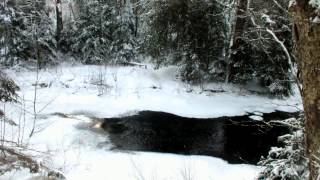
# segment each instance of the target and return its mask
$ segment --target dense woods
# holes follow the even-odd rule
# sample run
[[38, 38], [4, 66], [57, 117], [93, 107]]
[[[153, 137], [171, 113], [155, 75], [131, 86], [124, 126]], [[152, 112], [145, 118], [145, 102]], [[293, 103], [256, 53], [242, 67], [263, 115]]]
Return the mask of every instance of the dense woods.
[[52, 23], [51, 19], [49, 19], [48, 12], [45, 11], [45, 2], [41, 1], [10, 1], [5, 4], [1, 3], [1, 52], [1, 65], [13, 66], [19, 63], [35, 63], [37, 60], [40, 67], [44, 66], [47, 64], [55, 64], [56, 44], [54, 36], [55, 32]]
[[[288, 172], [283, 169], [284, 175], [280, 177], [273, 174], [274, 166], [270, 166], [260, 178], [295, 179], [306, 176], [304, 152], [309, 159], [310, 180], [319, 180], [320, 134], [320, 6], [319, 0], [195, 0], [55, 0], [50, 3], [46, 0], [5, 0], [0, 2], [0, 89], [0, 102], [17, 102], [19, 87], [2, 70], [17, 67], [35, 66], [37, 71], [55, 66], [71, 59], [79, 63], [89, 65], [122, 66], [152, 63], [156, 69], [173, 65], [178, 67], [174, 76], [188, 85], [199, 85], [202, 91], [206, 90], [202, 84], [209, 83], [217, 83], [237, 86], [250, 93], [277, 98], [284, 98], [292, 96], [295, 90], [299, 89], [302, 97], [305, 116], [299, 118], [296, 128], [301, 130], [305, 125], [305, 147], [303, 137], [296, 138], [292, 137], [284, 143], [291, 147], [295, 146], [293, 142], [298, 139], [300, 144], [294, 150], [289, 153], [297, 155], [299, 161], [294, 161], [294, 167], [304, 169]], [[275, 160], [270, 153], [267, 158], [260, 163], [268, 167], [269, 159]], [[35, 85], [36, 92], [38, 85], [38, 73]], [[285, 167], [293, 161], [287, 161]], [[282, 156], [289, 155], [282, 152]], [[118, 79], [114, 76], [114, 82]]]
[[[288, 61], [288, 54], [292, 60], [291, 23], [286, 6], [288, 2], [224, 1], [193, 1], [189, 0], [177, 1], [158, 0], [154, 1], [108, 1], [98, 0], [86, 1], [78, 0], [68, 3], [71, 8], [69, 18], [62, 19], [62, 3], [56, 0], [55, 7], [48, 8], [43, 0], [29, 2], [15, 0], [1, 5], [2, 16], [1, 23], [2, 47], [8, 47], [2, 54], [1, 64], [11, 66], [22, 62], [37, 61], [40, 67], [55, 64], [57, 52], [67, 53], [87, 64], [123, 64], [139, 61], [138, 56], [151, 57], [158, 66], [179, 65], [180, 69], [177, 75], [187, 83], [197, 84], [207, 82], [225, 82], [245, 85], [250, 84], [255, 84], [260, 87], [259, 92], [281, 96], [288, 96], [291, 90], [292, 78]], [[283, 43], [283, 47], [279, 42]]]

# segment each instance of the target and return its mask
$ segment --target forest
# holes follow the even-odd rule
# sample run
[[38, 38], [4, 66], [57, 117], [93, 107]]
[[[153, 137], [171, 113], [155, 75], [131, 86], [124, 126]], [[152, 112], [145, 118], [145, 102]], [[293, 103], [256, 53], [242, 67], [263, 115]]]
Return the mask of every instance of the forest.
[[89, 179], [102, 180], [162, 180], [166, 179], [185, 180], [234, 180], [238, 179], [255, 180], [320, 180], [320, 0], [99, 0], [0, 0], [0, 180], [40, 179], [69, 180]]

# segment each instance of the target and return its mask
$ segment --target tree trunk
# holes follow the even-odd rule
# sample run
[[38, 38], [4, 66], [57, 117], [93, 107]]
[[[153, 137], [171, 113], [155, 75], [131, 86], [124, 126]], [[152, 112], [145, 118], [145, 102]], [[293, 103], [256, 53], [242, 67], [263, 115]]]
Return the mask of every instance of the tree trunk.
[[234, 31], [234, 46], [236, 46], [237, 39], [241, 37], [244, 32], [247, 20], [247, 12], [248, 0], [238, 0], [236, 15], [236, 19]]
[[230, 33], [234, 33], [231, 36], [230, 48], [231, 52], [228, 53], [228, 55], [229, 63], [227, 64], [226, 75], [226, 82], [228, 83], [230, 80], [232, 76], [232, 66], [230, 62], [231, 54], [235, 52], [242, 44], [241, 43], [241, 38], [245, 30], [247, 22], [248, 1], [249, 0], [235, 0], [237, 5], [236, 9], [235, 18], [235, 22], [232, 28], [232, 32]]
[[133, 10], [135, 17], [135, 27], [134, 34], [136, 38], [138, 34], [139, 22], [139, 12], [140, 14], [139, 9], [140, 5], [139, 4], [139, 0], [133, 0]]
[[319, 175], [319, 170], [317, 167], [318, 162], [316, 157], [320, 157], [320, 84], [320, 24], [314, 23], [310, 20], [315, 16], [313, 8], [308, 4], [308, 0], [298, 0], [290, 9], [294, 17], [294, 37], [296, 48], [296, 52], [298, 60], [299, 71], [301, 72], [300, 79], [302, 86], [302, 96], [306, 119], [306, 146], [309, 159], [310, 180], [316, 180]]
[[56, 27], [56, 39], [58, 46], [59, 49], [59, 44], [61, 36], [61, 33], [63, 29], [63, 25], [61, 4], [61, 0], [56, 0], [56, 24], [57, 22]]

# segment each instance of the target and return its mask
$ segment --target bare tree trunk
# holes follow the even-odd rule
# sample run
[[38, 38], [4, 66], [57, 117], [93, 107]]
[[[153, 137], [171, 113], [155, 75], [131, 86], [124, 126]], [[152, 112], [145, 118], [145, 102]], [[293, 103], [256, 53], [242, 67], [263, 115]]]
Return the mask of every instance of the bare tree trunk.
[[59, 44], [59, 42], [61, 37], [61, 33], [63, 29], [62, 11], [61, 6], [61, 0], [56, 0], [56, 24], [57, 22], [56, 27], [56, 39], [58, 46]]
[[[233, 32], [232, 38], [230, 43], [230, 47], [231, 51], [229, 54], [229, 59], [232, 53], [236, 51], [241, 45], [241, 41], [240, 40], [245, 30], [247, 22], [248, 1], [249, 0], [235, 0], [237, 1], [236, 6], [236, 11], [235, 24], [233, 25], [232, 34]], [[228, 82], [230, 81], [230, 77], [232, 73], [232, 68], [230, 62], [229, 62], [227, 66], [227, 69], [226, 82]]]
[[238, 0], [236, 15], [236, 19], [234, 31], [234, 46], [237, 46], [237, 39], [239, 39], [241, 37], [245, 30], [245, 26], [247, 21], [247, 12], [248, 0]]
[[132, 5], [133, 3], [133, 10], [135, 17], [135, 27], [134, 34], [136, 38], [138, 34], [139, 20], [139, 11], [140, 3], [139, 5], [140, 1], [138, 0], [133, 0]]
[[116, 0], [116, 4], [118, 11], [119, 15], [122, 7], [123, 8], [126, 3], [126, 1], [124, 0]]
[[227, 16], [229, 18], [225, 18], [225, 23], [228, 30], [225, 33], [226, 38], [225, 41], [224, 54], [225, 54], [226, 70], [225, 83], [227, 83], [229, 82], [230, 70], [230, 62], [232, 50], [233, 43], [235, 31], [235, 23], [231, 23], [231, 22], [235, 22], [236, 18], [235, 16], [236, 10], [234, 7], [236, 3], [236, 0], [228, 0], [230, 1], [226, 1], [230, 7], [228, 11]]
[[320, 24], [314, 23], [309, 19], [314, 17], [314, 10], [308, 3], [309, 0], [297, 0], [297, 3], [293, 5], [290, 9], [294, 17], [294, 37], [299, 68], [301, 73], [300, 78], [302, 85], [302, 96], [306, 119], [306, 137], [307, 153], [309, 160], [310, 180], [316, 180], [319, 175], [319, 170], [317, 167], [318, 162], [317, 157], [320, 157], [320, 84]]

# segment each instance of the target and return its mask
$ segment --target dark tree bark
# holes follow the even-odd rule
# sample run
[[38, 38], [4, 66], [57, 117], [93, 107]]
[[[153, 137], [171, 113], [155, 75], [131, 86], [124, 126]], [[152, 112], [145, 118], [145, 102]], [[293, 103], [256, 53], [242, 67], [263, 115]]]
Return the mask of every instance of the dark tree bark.
[[126, 4], [126, 0], [116, 0], [116, 5], [118, 12], [119, 15], [121, 11], [121, 7], [122, 9], [125, 4]]
[[[61, 4], [61, 0], [56, 0], [56, 24], [57, 22], [56, 27], [56, 39], [58, 46], [60, 41], [61, 35], [61, 33], [63, 29], [63, 24], [62, 13]], [[58, 47], [59, 49], [59, 46]]]
[[[235, 24], [233, 25], [233, 29], [231, 33], [233, 33], [230, 44], [230, 51], [228, 55], [229, 57], [228, 56], [229, 62], [230, 60], [231, 54], [237, 51], [242, 44], [241, 38], [245, 30], [247, 22], [248, 1], [249, 0], [234, 0], [236, 1], [236, 5]], [[229, 82], [232, 78], [233, 72], [230, 62], [227, 64], [227, 73], [226, 82]]]
[[139, 17], [140, 11], [139, 13], [140, 9], [139, 10], [140, 5], [139, 4], [140, 0], [133, 0], [133, 10], [135, 17], [135, 27], [134, 34], [136, 38], [138, 34], [139, 22]]
[[238, 0], [236, 14], [236, 18], [234, 32], [234, 40], [233, 38], [234, 44], [232, 45], [236, 46], [237, 39], [241, 38], [241, 37], [244, 32], [247, 20], [247, 12], [248, 0]]
[[316, 157], [320, 157], [320, 83], [320, 23], [313, 23], [311, 19], [315, 18], [316, 15], [314, 9], [308, 4], [309, 0], [297, 0], [297, 3], [290, 7], [290, 11], [292, 12], [294, 19], [294, 38], [296, 47], [296, 51], [300, 73], [300, 79], [302, 86], [302, 96], [306, 119], [306, 146], [309, 159], [310, 180], [316, 180], [319, 175], [319, 170], [315, 164], [319, 162]]

